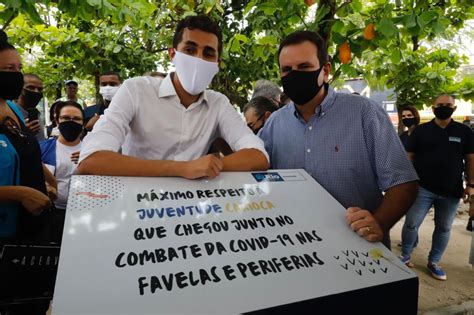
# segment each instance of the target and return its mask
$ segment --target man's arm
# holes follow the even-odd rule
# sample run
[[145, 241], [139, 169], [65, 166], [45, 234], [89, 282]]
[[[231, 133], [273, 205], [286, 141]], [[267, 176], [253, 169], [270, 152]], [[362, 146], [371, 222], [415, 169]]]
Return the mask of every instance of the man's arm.
[[407, 154], [409, 161], [413, 163], [414, 161], [414, 153], [412, 152], [407, 152]]
[[386, 191], [381, 204], [373, 214], [367, 210], [356, 207], [349, 207], [346, 213], [346, 220], [352, 230], [367, 240], [373, 242], [382, 241], [385, 234], [389, 233], [390, 228], [407, 212], [416, 199], [418, 191], [418, 183], [414, 181], [397, 185], [390, 188]]
[[407, 212], [416, 199], [418, 192], [418, 182], [414, 181], [398, 185], [390, 188], [386, 191], [381, 204], [373, 215], [380, 226], [384, 233], [387, 233]]
[[269, 169], [269, 164], [267, 158], [260, 150], [256, 149], [243, 149], [227, 156], [222, 159], [223, 165], [223, 171], [250, 171], [259, 170], [263, 171]]
[[78, 166], [77, 173], [81, 175], [92, 175], [127, 176], [159, 177], [157, 176], [168, 177], [182, 177], [190, 179], [194, 179], [204, 177], [213, 178], [217, 176], [223, 168], [223, 163], [220, 159], [213, 155], [207, 155], [195, 160], [189, 161], [146, 160], [124, 155], [110, 151], [99, 151], [92, 154], [82, 161]]

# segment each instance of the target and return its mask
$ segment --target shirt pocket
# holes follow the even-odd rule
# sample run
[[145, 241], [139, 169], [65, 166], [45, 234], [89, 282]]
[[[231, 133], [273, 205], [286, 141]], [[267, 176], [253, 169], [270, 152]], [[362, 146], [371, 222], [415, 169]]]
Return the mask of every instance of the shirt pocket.
[[449, 136], [448, 139], [449, 143], [448, 145], [451, 152], [455, 152], [457, 154], [463, 155], [464, 139], [463, 139], [460, 137], [453, 136]]

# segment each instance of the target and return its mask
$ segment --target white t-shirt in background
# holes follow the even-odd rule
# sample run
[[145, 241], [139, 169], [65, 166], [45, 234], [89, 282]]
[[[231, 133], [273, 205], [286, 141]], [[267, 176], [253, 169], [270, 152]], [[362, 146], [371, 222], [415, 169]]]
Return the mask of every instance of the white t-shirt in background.
[[57, 181], [58, 191], [58, 197], [54, 204], [56, 208], [64, 209], [66, 208], [69, 189], [69, 185], [70, 181], [72, 175], [76, 172], [77, 164], [71, 161], [71, 154], [75, 152], [80, 151], [82, 142], [75, 146], [67, 146], [58, 141], [57, 140], [56, 147], [56, 163], [55, 176]]

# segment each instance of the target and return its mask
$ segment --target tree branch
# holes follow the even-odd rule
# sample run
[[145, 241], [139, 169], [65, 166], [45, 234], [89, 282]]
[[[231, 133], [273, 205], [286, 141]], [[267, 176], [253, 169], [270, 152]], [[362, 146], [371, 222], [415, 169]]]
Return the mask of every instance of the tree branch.
[[418, 36], [413, 36], [412, 39], [413, 47], [413, 51], [417, 51], [419, 47], [419, 40]]
[[352, 4], [352, 0], [347, 0], [343, 3], [337, 8], [336, 9], [335, 11], [337, 12], [344, 7], [350, 4], [351, 2]]
[[17, 15], [17, 11], [15, 11], [17, 10], [13, 11], [11, 16], [10, 17], [5, 23], [2, 27], [2, 30], [6, 30], [6, 29], [12, 21]]

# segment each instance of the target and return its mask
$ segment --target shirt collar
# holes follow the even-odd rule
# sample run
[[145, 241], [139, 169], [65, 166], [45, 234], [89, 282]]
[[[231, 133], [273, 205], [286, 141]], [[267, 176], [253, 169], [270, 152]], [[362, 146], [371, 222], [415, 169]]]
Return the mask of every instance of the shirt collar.
[[[159, 88], [159, 97], [177, 96], [177, 95], [176, 91], [172, 82], [172, 73], [169, 73], [163, 80]], [[208, 104], [208, 95], [207, 90], [205, 90], [194, 104], [199, 104], [204, 101]]]
[[160, 86], [159, 89], [159, 97], [165, 97], [177, 95], [176, 91], [173, 85], [171, 78], [171, 73], [169, 73], [162, 81]]
[[[321, 104], [315, 109], [315, 115], [319, 116], [322, 114], [320, 113], [325, 113], [333, 104], [335, 99], [336, 93], [332, 87], [331, 88], [328, 84], [324, 84], [327, 86], [327, 93]], [[292, 102], [291, 104], [295, 117], [299, 119], [301, 118], [301, 116], [298, 112], [294, 103]]]

